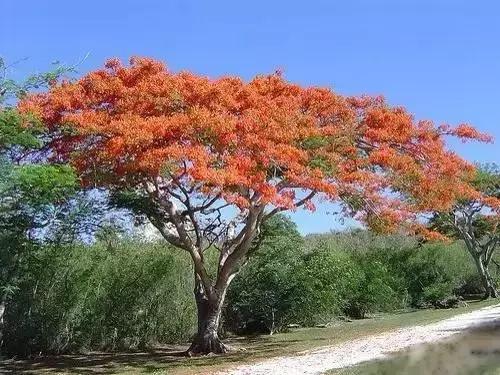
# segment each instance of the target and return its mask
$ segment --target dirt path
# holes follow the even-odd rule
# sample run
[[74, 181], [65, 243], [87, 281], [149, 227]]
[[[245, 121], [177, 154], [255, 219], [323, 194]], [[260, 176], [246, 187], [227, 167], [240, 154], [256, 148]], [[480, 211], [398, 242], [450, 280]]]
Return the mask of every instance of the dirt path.
[[240, 366], [218, 374], [223, 375], [254, 375], [285, 374], [289, 375], [302, 374], [320, 374], [328, 370], [341, 368], [384, 357], [389, 353], [401, 350], [417, 344], [428, 343], [444, 339], [467, 329], [490, 323], [500, 323], [500, 304], [461, 315], [428, 325], [405, 328], [374, 336], [370, 336], [336, 345], [310, 351], [302, 352], [292, 357], [279, 357], [254, 364]]

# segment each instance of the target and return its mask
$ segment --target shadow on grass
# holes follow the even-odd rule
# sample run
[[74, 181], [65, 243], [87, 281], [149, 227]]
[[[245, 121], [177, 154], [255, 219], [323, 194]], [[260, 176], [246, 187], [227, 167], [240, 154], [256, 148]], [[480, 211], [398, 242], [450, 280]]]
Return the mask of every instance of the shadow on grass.
[[129, 373], [151, 373], [172, 370], [181, 367], [193, 370], [205, 367], [211, 367], [219, 365], [230, 365], [247, 361], [253, 358], [263, 358], [273, 354], [280, 353], [283, 349], [300, 340], [282, 340], [278, 342], [272, 342], [261, 336], [259, 337], [239, 338], [226, 341], [230, 344], [235, 346], [235, 350], [225, 355], [196, 357], [188, 358], [179, 347], [167, 347], [146, 352], [92, 353], [77, 355], [69, 355], [47, 356], [40, 359], [26, 360], [10, 360], [0, 361], [0, 374], [54, 374], [58, 373], [71, 374], [106, 374]]

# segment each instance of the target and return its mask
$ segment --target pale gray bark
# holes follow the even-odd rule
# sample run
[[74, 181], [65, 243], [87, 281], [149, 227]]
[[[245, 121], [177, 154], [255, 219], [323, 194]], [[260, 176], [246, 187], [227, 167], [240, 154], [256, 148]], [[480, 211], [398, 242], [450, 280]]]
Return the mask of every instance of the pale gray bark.
[[473, 222], [474, 215], [481, 211], [482, 206], [471, 205], [462, 207], [454, 211], [452, 216], [453, 220], [452, 224], [463, 239], [467, 249], [473, 259], [484, 290], [484, 298], [497, 298], [498, 294], [494, 281], [489, 272], [489, 267], [498, 242], [498, 237], [495, 232], [488, 239], [477, 239], [474, 233]]
[[[231, 281], [248, 260], [249, 251], [253, 248], [263, 222], [283, 209], [277, 208], [265, 213], [266, 204], [262, 202], [259, 193], [242, 188], [239, 194], [247, 199], [250, 205], [228, 223], [224, 221], [222, 210], [230, 204], [221, 201], [221, 195], [216, 193], [201, 200], [202, 193], [194, 194], [196, 187], [183, 185], [184, 172], [177, 176], [170, 176], [170, 180], [160, 177], [143, 184], [156, 210], [146, 213], [151, 223], [156, 227], [167, 242], [189, 253], [194, 267], [195, 279], [195, 296], [198, 314], [198, 332], [188, 352], [188, 355], [227, 352], [227, 347], [219, 340], [218, 333], [221, 312], [226, 292]], [[207, 271], [203, 253], [210, 248], [215, 248], [220, 252], [217, 273], [212, 278]], [[312, 193], [294, 203], [297, 207], [303, 205], [316, 194]], [[287, 187], [283, 185], [279, 189]]]
[[7, 305], [7, 297], [5, 294], [2, 297], [1, 301], [0, 299], [0, 350], [3, 346], [3, 342], [4, 326], [4, 317]]

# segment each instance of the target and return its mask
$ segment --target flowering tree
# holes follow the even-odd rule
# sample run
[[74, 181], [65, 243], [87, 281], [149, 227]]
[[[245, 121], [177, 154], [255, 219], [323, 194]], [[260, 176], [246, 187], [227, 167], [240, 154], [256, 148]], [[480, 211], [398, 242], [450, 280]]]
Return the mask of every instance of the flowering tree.
[[[260, 226], [276, 213], [301, 207], [314, 211], [314, 201], [328, 200], [342, 203], [344, 213], [362, 221], [375, 230], [385, 232], [401, 228], [412, 231], [426, 230], [417, 223], [420, 213], [448, 210], [456, 200], [478, 193], [467, 182], [475, 168], [445, 148], [443, 137], [448, 135], [485, 141], [490, 139], [467, 125], [436, 127], [431, 121], [417, 121], [401, 107], [391, 107], [380, 97], [343, 97], [326, 88], [304, 87], [287, 82], [280, 73], [256, 77], [248, 83], [234, 76], [214, 80], [188, 72], [172, 73], [161, 62], [144, 58], [132, 58], [129, 67], [110, 59], [103, 69], [92, 72], [75, 81], [64, 81], [53, 85], [48, 92], [32, 95], [20, 103], [20, 109], [37, 114], [52, 132], [52, 156], [70, 162], [78, 172], [83, 184], [105, 187], [136, 213], [146, 216], [168, 242], [191, 255], [195, 275], [195, 296], [198, 309], [198, 333], [187, 353], [223, 352], [227, 350], [217, 335], [221, 310], [228, 285], [247, 260], [249, 252], [258, 240]], [[209, 275], [203, 253], [210, 248], [216, 248], [220, 253], [216, 276]]]

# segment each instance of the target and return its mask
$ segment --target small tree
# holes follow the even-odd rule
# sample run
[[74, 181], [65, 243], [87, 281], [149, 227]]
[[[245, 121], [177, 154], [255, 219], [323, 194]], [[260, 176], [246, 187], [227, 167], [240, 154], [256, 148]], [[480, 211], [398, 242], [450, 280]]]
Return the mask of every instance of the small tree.
[[[390, 231], [400, 225], [415, 231], [418, 213], [449, 209], [456, 200], [473, 193], [475, 189], [463, 182], [474, 168], [444, 146], [443, 135], [453, 135], [463, 138], [490, 139], [467, 125], [435, 127], [431, 121], [415, 121], [402, 107], [391, 107], [380, 97], [344, 97], [324, 88], [304, 87], [287, 82], [280, 73], [256, 77], [247, 83], [234, 76], [214, 80], [186, 72], [172, 73], [160, 62], [144, 58], [133, 58], [129, 67], [116, 60], [108, 61], [104, 69], [92, 72], [75, 81], [64, 81], [52, 86], [48, 92], [32, 95], [20, 104], [21, 110], [37, 114], [52, 132], [53, 157], [71, 161], [84, 184], [101, 186], [110, 190], [121, 204], [148, 218], [167, 241], [189, 254], [194, 265], [195, 297], [198, 309], [198, 333], [187, 353], [221, 353], [227, 350], [218, 337], [219, 317], [228, 285], [244, 264], [264, 222], [277, 213], [302, 207], [314, 209], [313, 199], [325, 199], [343, 203], [345, 212], [379, 231]], [[220, 252], [216, 276], [210, 276], [203, 253], [213, 246]]]
[[500, 241], [499, 217], [500, 203], [500, 168], [494, 164], [480, 166], [477, 170], [472, 184], [481, 194], [465, 199], [459, 200], [450, 211], [436, 215], [431, 221], [431, 227], [449, 236], [463, 240], [469, 253], [472, 257], [485, 292], [484, 298], [497, 297], [498, 295], [494, 281], [489, 272], [489, 266]]

